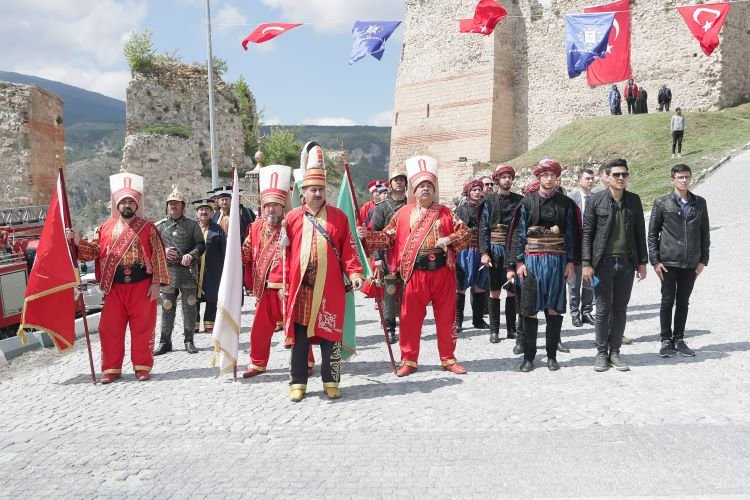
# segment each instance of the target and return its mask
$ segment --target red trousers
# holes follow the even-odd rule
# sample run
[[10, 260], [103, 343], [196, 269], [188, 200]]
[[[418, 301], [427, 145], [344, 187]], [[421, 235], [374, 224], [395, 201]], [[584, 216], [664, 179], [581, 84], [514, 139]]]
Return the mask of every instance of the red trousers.
[[443, 366], [454, 364], [455, 360], [454, 354], [457, 338], [455, 327], [456, 301], [455, 293], [456, 281], [456, 273], [445, 266], [435, 271], [415, 270], [405, 287], [402, 299], [399, 333], [399, 341], [402, 357], [402, 364], [416, 367], [419, 354], [421, 334], [427, 306], [432, 303], [437, 333], [438, 352]]
[[153, 355], [155, 331], [157, 315], [157, 301], [151, 301], [147, 294], [152, 280], [146, 279], [136, 283], [126, 284], [114, 283], [105, 298], [99, 326], [99, 333], [102, 352], [102, 373], [121, 373], [125, 350], [125, 338], [126, 328], [130, 326], [131, 340], [131, 362], [135, 371], [151, 371], [154, 359]]
[[[250, 333], [250, 363], [247, 369], [254, 368], [259, 371], [265, 371], [267, 366], [270, 355], [271, 339], [278, 322], [282, 322], [281, 302], [278, 295], [278, 290], [274, 289], [266, 289], [263, 294], [260, 301], [257, 302], [255, 314]], [[315, 361], [311, 347], [308, 354], [308, 368], [313, 367]]]

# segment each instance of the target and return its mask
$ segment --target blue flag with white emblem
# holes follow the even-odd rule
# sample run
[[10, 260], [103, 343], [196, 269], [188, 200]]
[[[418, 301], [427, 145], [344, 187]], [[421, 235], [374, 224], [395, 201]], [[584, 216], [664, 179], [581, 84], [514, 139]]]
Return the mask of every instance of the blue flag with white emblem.
[[353, 45], [351, 55], [348, 61], [350, 65], [363, 58], [368, 54], [379, 60], [381, 59], [385, 49], [385, 43], [392, 34], [401, 23], [401, 21], [356, 21], [352, 29], [353, 39]]
[[614, 19], [614, 13], [595, 13], [591, 14], [565, 15], [567, 54], [567, 65], [569, 77], [574, 78], [581, 74], [595, 59], [605, 57], [610, 33]]

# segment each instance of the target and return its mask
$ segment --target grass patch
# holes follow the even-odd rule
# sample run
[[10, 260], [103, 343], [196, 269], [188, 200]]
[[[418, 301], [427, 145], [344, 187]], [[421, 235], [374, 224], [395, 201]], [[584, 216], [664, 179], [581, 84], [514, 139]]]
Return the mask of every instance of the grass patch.
[[670, 191], [669, 172], [674, 163], [684, 163], [691, 167], [695, 176], [733, 149], [738, 149], [750, 142], [750, 104], [745, 104], [715, 112], [686, 112], [686, 128], [681, 159], [672, 159], [670, 123], [672, 112], [655, 112], [639, 115], [606, 116], [580, 119], [558, 130], [543, 143], [526, 153], [507, 162], [517, 168], [531, 166], [546, 154], [572, 170], [595, 166], [615, 158], [627, 158], [631, 172], [629, 189], [640, 195], [646, 208], [650, 206], [654, 198]]
[[155, 126], [144, 127], [141, 131], [143, 133], [165, 135], [179, 137], [187, 139], [190, 137], [190, 130], [184, 126], [178, 125], [159, 125]]

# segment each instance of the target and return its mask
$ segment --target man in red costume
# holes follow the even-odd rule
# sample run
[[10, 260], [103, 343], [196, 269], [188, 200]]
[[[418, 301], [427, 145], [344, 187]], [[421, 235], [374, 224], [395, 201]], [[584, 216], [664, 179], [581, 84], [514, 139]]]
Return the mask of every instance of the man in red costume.
[[152, 222], [143, 218], [143, 177], [124, 172], [109, 177], [112, 194], [112, 218], [106, 221], [98, 228], [92, 241], [81, 239], [78, 233], [70, 229], [65, 232], [76, 243], [79, 259], [84, 261], [95, 260], [97, 278], [105, 298], [99, 329], [102, 352], [102, 384], [112, 383], [121, 377], [125, 348], [125, 332], [129, 325], [131, 332], [131, 359], [137, 379], [143, 381], [148, 380], [153, 366], [154, 337], [160, 286], [169, 284], [165, 250], [158, 231]]
[[326, 174], [322, 148], [312, 141], [303, 148], [300, 165], [304, 170], [302, 189], [304, 205], [286, 214], [287, 231], [290, 242], [288, 264], [289, 292], [287, 300], [287, 317], [285, 321], [286, 343], [292, 349], [290, 372], [291, 377], [289, 399], [295, 402], [301, 401], [305, 395], [308, 377], [307, 362], [310, 343], [319, 343], [322, 357], [321, 374], [326, 395], [331, 399], [339, 399], [340, 364], [345, 310], [346, 276], [355, 290], [359, 290], [363, 280], [363, 271], [345, 213], [326, 204], [325, 189]]
[[456, 362], [454, 354], [457, 337], [455, 329], [456, 297], [456, 254], [468, 243], [469, 231], [463, 222], [447, 207], [436, 202], [438, 189], [437, 176], [438, 163], [436, 159], [428, 156], [418, 156], [405, 160], [411, 188], [409, 203], [400, 209], [383, 231], [369, 234], [365, 242], [373, 250], [393, 247], [396, 258], [395, 263], [405, 284], [401, 309], [400, 332], [399, 340], [402, 356], [402, 364], [397, 376], [406, 376], [416, 371], [420, 345], [420, 339], [427, 305], [432, 301], [438, 340], [438, 349], [443, 369], [456, 374], [465, 374], [466, 370]]
[[[259, 184], [261, 196], [261, 216], [250, 226], [250, 230], [243, 243], [242, 254], [245, 272], [244, 277], [245, 286], [257, 299], [256, 310], [250, 333], [250, 363], [242, 378], [253, 377], [266, 371], [270, 353], [271, 340], [277, 324], [283, 321], [282, 299], [279, 293], [283, 286], [282, 255], [283, 248], [280, 244], [283, 237], [282, 222], [288, 202], [288, 197], [292, 173], [291, 167], [280, 165], [274, 165], [261, 168], [259, 174]], [[311, 349], [309, 350], [308, 369], [312, 368], [314, 361]]]
[[380, 191], [380, 187], [387, 187], [385, 181], [379, 180], [373, 180], [367, 186], [372, 198], [366, 202], [360, 207], [359, 214], [359, 222], [362, 224], [366, 224], [367, 216], [374, 207], [381, 202], [382, 198]]

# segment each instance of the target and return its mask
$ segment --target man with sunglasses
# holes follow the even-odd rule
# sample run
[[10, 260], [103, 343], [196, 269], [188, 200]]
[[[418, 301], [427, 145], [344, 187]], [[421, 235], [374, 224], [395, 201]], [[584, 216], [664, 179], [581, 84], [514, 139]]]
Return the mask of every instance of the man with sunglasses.
[[[674, 189], [672, 193], [658, 198], [654, 201], [649, 224], [648, 241], [650, 260], [655, 272], [661, 281], [661, 307], [660, 311], [661, 341], [660, 357], [668, 357], [676, 353], [690, 357], [695, 355], [694, 351], [688, 347], [684, 341], [684, 334], [688, 311], [688, 303], [695, 281], [708, 263], [710, 242], [709, 221], [706, 200], [689, 191], [692, 176], [690, 166], [679, 164], [671, 168], [671, 179]], [[676, 301], [674, 324], [672, 326], [672, 311]]]
[[646, 242], [644, 216], [640, 197], [626, 190], [629, 174], [627, 160], [617, 159], [608, 163], [605, 168], [608, 181], [608, 189], [592, 195], [587, 203], [583, 219], [582, 268], [582, 279], [592, 284], [595, 274], [598, 281], [595, 291], [596, 299], [596, 315], [595, 326], [597, 349], [594, 370], [600, 372], [605, 371], [611, 366], [620, 371], [628, 371], [629, 367], [621, 357], [620, 352], [625, 327], [627, 306], [629, 302], [635, 273], [640, 281], [646, 278], [648, 257]]

